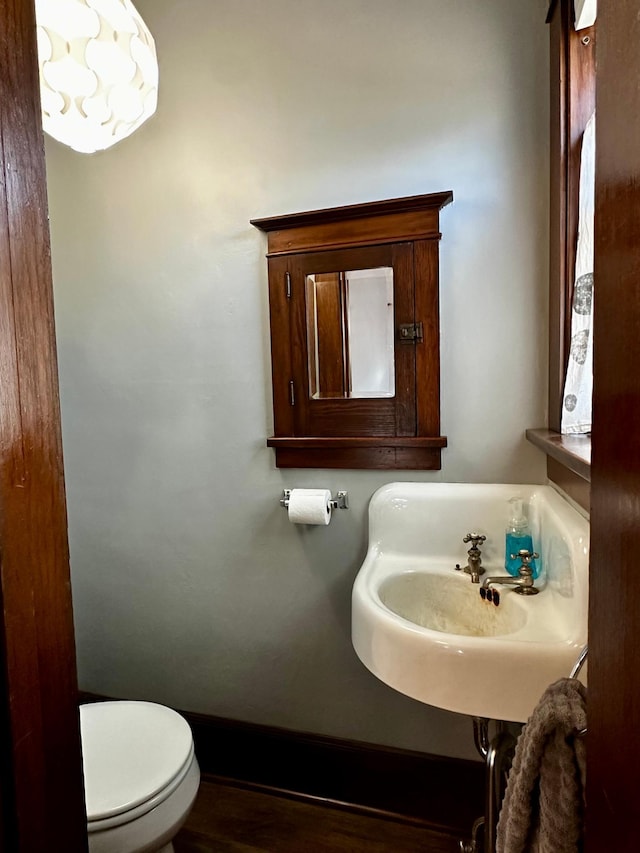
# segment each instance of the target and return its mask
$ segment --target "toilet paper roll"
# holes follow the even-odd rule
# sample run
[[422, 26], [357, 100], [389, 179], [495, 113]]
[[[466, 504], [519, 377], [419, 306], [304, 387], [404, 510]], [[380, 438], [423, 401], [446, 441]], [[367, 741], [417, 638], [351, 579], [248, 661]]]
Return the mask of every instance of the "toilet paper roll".
[[328, 525], [331, 519], [331, 491], [321, 489], [292, 489], [289, 497], [288, 510], [288, 518], [291, 523], [318, 525]]

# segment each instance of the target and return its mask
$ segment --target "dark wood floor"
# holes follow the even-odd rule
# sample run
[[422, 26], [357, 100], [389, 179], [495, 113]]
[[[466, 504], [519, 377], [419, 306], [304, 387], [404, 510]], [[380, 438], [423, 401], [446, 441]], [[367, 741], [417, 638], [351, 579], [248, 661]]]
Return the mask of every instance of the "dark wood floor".
[[328, 853], [332, 851], [357, 853], [457, 853], [459, 837], [419, 824], [363, 811], [355, 812], [328, 801], [298, 798], [292, 795], [245, 787], [216, 777], [203, 775], [198, 797], [186, 824], [174, 841], [175, 853]]

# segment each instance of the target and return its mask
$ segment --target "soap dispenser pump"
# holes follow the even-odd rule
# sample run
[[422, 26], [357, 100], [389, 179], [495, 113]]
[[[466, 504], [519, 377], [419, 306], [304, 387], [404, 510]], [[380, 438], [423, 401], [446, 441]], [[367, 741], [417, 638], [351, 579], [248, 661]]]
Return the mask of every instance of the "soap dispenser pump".
[[[523, 511], [523, 499], [519, 497], [514, 497], [509, 500], [510, 508], [510, 516], [506, 530], [505, 547], [505, 567], [508, 573], [514, 577], [518, 575], [522, 560], [517, 556], [519, 551], [524, 549], [532, 553], [534, 552], [532, 537], [528, 521]], [[531, 564], [534, 579], [538, 576], [538, 568], [534, 560]]]

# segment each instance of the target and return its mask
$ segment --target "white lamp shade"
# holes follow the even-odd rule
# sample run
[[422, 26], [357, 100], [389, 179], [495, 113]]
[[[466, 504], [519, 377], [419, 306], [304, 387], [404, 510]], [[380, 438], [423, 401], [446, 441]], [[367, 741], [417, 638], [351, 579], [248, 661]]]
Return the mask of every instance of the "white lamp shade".
[[158, 90], [158, 67], [154, 39], [130, 0], [35, 0], [36, 11], [43, 129], [51, 136], [79, 152], [89, 153], [108, 148], [129, 135], [156, 111]]

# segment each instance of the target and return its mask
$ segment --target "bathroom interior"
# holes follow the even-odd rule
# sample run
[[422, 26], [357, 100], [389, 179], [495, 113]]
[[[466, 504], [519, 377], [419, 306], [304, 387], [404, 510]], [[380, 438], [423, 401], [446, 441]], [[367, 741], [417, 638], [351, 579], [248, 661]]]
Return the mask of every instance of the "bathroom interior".
[[[79, 683], [83, 690], [108, 696], [153, 699], [172, 707], [268, 725], [464, 758], [476, 757], [469, 721], [408, 700], [369, 676], [350, 648], [351, 588], [367, 547], [367, 505], [375, 489], [396, 479], [539, 484], [546, 481], [545, 457], [525, 439], [525, 429], [545, 424], [548, 233], [548, 40], [545, 2], [473, 4], [404, 3], [401, 15], [386, 3], [244, 2], [179, 4], [143, 1], [135, 5], [155, 38], [160, 72], [158, 112], [131, 137], [105, 152], [84, 156], [47, 138], [46, 153], [66, 486]], [[448, 442], [439, 472], [278, 469], [265, 439], [273, 433], [266, 242], [250, 218], [450, 190], [455, 201], [440, 212], [441, 419]], [[284, 487], [348, 489], [350, 509], [335, 513], [327, 529], [291, 526], [279, 502]]]
[[[131, 136], [106, 151], [83, 155], [45, 136], [54, 303], [78, 686], [84, 697], [144, 700], [179, 710], [191, 721], [215, 720], [224, 735], [265, 732], [330, 742], [417, 760], [424, 754], [456, 786], [456, 771], [484, 781], [470, 714], [448, 711], [398, 692], [362, 666], [352, 642], [352, 589], [368, 548], [370, 500], [389, 483], [550, 485], [582, 520], [589, 519], [583, 479], [554, 477], [540, 439], [525, 433], [550, 424], [549, 398], [550, 118], [551, 56], [548, 0], [466, 2], [339, 0], [136, 1], [135, 5], [155, 39], [160, 72], [158, 111]], [[440, 420], [445, 443], [438, 470], [279, 467], [266, 439], [274, 434], [266, 235], [250, 222], [265, 217], [450, 191], [454, 200], [439, 211]], [[347, 491], [349, 508], [333, 510], [329, 525], [292, 524], [281, 502], [285, 489]], [[216, 774], [214, 751], [202, 769]], [[466, 561], [463, 526], [457, 559]], [[458, 826], [440, 849], [452, 849]]]

